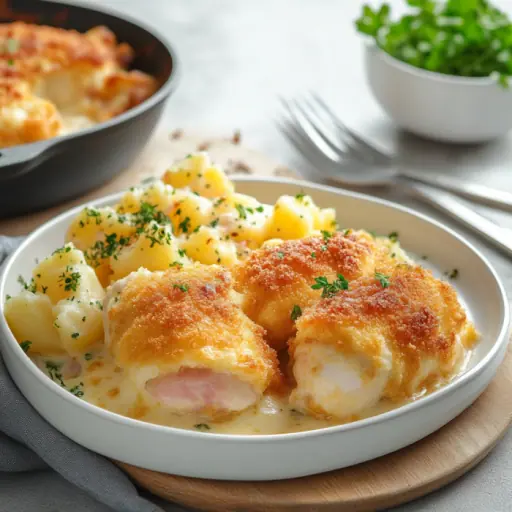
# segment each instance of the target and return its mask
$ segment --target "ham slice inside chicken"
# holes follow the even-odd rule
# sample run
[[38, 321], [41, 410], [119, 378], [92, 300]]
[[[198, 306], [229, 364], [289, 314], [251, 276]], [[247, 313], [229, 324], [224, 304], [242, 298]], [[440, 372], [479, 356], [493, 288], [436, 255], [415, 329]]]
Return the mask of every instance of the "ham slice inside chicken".
[[179, 372], [167, 374], [150, 380], [146, 385], [146, 390], [157, 400], [176, 412], [183, 413], [188, 413], [211, 409], [217, 411], [234, 412], [243, 410], [255, 403], [259, 396], [251, 385], [228, 373], [218, 373], [209, 369], [195, 368], [182, 368]]

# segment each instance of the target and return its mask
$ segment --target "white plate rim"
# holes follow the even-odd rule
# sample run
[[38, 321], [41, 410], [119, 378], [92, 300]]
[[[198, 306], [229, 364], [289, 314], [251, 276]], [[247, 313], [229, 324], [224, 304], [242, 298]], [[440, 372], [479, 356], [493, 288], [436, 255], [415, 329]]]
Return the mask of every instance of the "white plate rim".
[[126, 417], [96, 406], [73, 395], [48, 378], [31, 360], [21, 348], [8, 327], [4, 314], [5, 278], [20, 253], [36, 238], [62, 220], [67, 217], [71, 218], [85, 207], [103, 207], [118, 201], [125, 191], [112, 194], [83, 203], [64, 212], [49, 220], [33, 231], [9, 257], [4, 264], [0, 277], [0, 330], [3, 336], [0, 345], [11, 344], [27, 370], [36, 376], [37, 380], [72, 405], [79, 406], [106, 420], [134, 428], [143, 428], [169, 435], [173, 435], [203, 439], [207, 437], [228, 443], [291, 442], [309, 437], [327, 436], [382, 423], [421, 408], [453, 393], [481, 374], [509, 341], [510, 321], [509, 301], [500, 277], [486, 256], [472, 244], [454, 230], [429, 216], [397, 203], [369, 195], [297, 179], [274, 177], [231, 175], [230, 179], [236, 182], [268, 182], [315, 190], [376, 203], [416, 217], [439, 228], [464, 245], [479, 258], [493, 278], [497, 287], [503, 311], [499, 333], [491, 349], [476, 365], [441, 388], [415, 401], [378, 415], [348, 423], [319, 429], [299, 432], [276, 434], [238, 434], [206, 433], [150, 423]]

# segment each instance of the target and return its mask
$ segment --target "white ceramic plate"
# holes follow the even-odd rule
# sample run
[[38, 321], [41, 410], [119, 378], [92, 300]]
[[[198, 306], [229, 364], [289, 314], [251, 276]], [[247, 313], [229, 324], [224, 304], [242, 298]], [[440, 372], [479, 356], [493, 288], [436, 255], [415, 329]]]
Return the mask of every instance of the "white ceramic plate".
[[[20, 348], [5, 322], [3, 314], [3, 297], [19, 292], [18, 275], [30, 276], [36, 258], [42, 259], [63, 243], [66, 229], [80, 207], [63, 214], [35, 231], [10, 258], [0, 282], [2, 351], [9, 370], [19, 388], [41, 415], [62, 432], [78, 443], [106, 456], [148, 469], [191, 477], [237, 480], [270, 480], [304, 476], [345, 467], [378, 457], [409, 445], [438, 429], [459, 414], [477, 398], [493, 377], [504, 356], [508, 341], [509, 310], [504, 289], [489, 262], [473, 247], [452, 231], [436, 222], [405, 208], [377, 199], [332, 188], [284, 179], [251, 178], [237, 180], [238, 191], [254, 195], [259, 201], [273, 203], [281, 194], [294, 194], [302, 190], [311, 195], [320, 206], [336, 208], [341, 227], [367, 228], [383, 235], [396, 230], [405, 249], [417, 255], [427, 255], [429, 264], [440, 272], [458, 269], [457, 289], [482, 335], [466, 372], [444, 388], [415, 402], [381, 415], [346, 425], [299, 433], [264, 436], [212, 434], [153, 425], [114, 414], [85, 402], [59, 387], [37, 368]], [[96, 207], [116, 203], [120, 196], [115, 195], [96, 202]]]

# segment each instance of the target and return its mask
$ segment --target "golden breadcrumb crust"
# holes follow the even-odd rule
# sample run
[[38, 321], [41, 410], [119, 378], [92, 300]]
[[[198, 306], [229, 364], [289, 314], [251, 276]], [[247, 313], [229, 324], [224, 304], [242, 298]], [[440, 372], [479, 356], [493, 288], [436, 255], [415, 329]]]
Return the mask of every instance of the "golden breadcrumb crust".
[[340, 272], [348, 281], [374, 271], [375, 257], [379, 252], [372, 236], [362, 231], [351, 231], [346, 234], [336, 233], [329, 239], [319, 236], [303, 239], [286, 241], [277, 245], [267, 245], [253, 252], [246, 261], [239, 265], [234, 271], [235, 289], [244, 295], [243, 309], [250, 318], [266, 329], [269, 343], [276, 349], [284, 348], [288, 338], [294, 334], [294, 324], [291, 315], [294, 304], [304, 309], [320, 298], [321, 290], [314, 290], [310, 287], [315, 283], [315, 278], [323, 276], [332, 281]]
[[388, 398], [403, 398], [416, 390], [409, 388], [423, 363], [428, 359], [436, 359], [439, 370], [432, 382], [416, 383], [415, 389], [432, 385], [441, 378], [449, 377], [458, 362], [460, 343], [467, 348], [478, 336], [459, 302], [455, 290], [447, 283], [435, 278], [430, 271], [418, 266], [399, 264], [389, 276], [389, 286], [383, 287], [382, 282], [373, 276], [366, 276], [350, 283], [350, 288], [339, 292], [332, 297], [322, 299], [306, 311], [297, 322], [297, 336], [289, 341], [291, 358], [298, 344], [330, 343], [336, 345], [338, 350], [345, 354], [363, 353], [371, 357], [377, 356], [380, 351], [378, 340], [386, 339], [393, 354], [393, 374], [385, 393]]
[[256, 389], [264, 391], [279, 372], [276, 353], [266, 344], [263, 337], [264, 331], [245, 316], [239, 306], [233, 302], [230, 272], [216, 266], [198, 265], [169, 270], [164, 273], [136, 274], [127, 282], [116, 302], [108, 312], [111, 349], [120, 367], [155, 365], [162, 368], [184, 365], [228, 372], [250, 382]]
[[[55, 105], [51, 102], [33, 95], [28, 84], [11, 78], [0, 80], [0, 146], [5, 147], [47, 139], [58, 135], [62, 129], [63, 125], [61, 117]], [[27, 115], [25, 119], [20, 119], [16, 114], [17, 109]]]
[[30, 24], [18, 22], [0, 24], [0, 143], [1, 147], [53, 137], [61, 132], [64, 123], [56, 111], [63, 108], [87, 116], [95, 122], [104, 121], [125, 111], [140, 103], [154, 93], [157, 87], [156, 79], [142, 72], [125, 70], [134, 57], [133, 49], [125, 43], [118, 43], [114, 34], [106, 27], [98, 26], [83, 34], [73, 30]]

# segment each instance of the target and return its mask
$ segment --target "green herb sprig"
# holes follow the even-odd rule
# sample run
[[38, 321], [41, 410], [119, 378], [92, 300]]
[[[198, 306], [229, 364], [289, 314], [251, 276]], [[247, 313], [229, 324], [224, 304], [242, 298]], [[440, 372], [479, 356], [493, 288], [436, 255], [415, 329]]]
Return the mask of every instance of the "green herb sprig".
[[398, 59], [413, 66], [435, 72], [451, 75], [467, 77], [484, 77], [496, 75], [501, 85], [507, 88], [509, 77], [512, 73], [512, 52], [510, 51], [512, 38], [512, 24], [507, 15], [486, 0], [449, 0], [445, 2], [434, 0], [407, 0], [407, 4], [411, 9], [406, 14], [395, 20], [391, 20], [391, 7], [385, 2], [378, 9], [364, 4], [361, 15], [355, 22], [358, 31], [373, 38], [378, 46], [385, 52]]
[[315, 284], [310, 287], [315, 290], [322, 289], [322, 298], [332, 297], [340, 291], [349, 289], [349, 283], [342, 274], [338, 274], [337, 279], [330, 283], [327, 278], [323, 276], [315, 278]]

